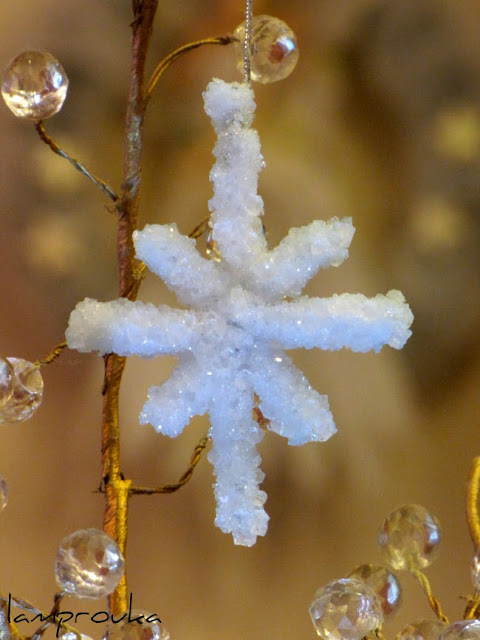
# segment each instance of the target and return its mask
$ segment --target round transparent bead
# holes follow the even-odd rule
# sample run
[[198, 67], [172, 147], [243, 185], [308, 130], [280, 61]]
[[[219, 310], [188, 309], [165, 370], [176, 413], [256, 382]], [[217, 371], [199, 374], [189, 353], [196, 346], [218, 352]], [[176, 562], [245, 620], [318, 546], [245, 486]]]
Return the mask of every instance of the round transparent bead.
[[397, 611], [401, 603], [401, 588], [396, 576], [383, 566], [370, 564], [364, 564], [353, 570], [347, 577], [352, 578], [356, 578], [363, 581], [372, 589], [379, 599], [382, 609], [384, 617], [387, 618]]
[[4, 358], [0, 358], [0, 408], [4, 406], [10, 399], [13, 393], [13, 389], [14, 369], [12, 365], [8, 360]]
[[1, 475], [0, 477], [0, 513], [4, 510], [7, 505], [8, 499], [8, 486], [6, 481]]
[[394, 569], [399, 570], [422, 569], [430, 565], [436, 556], [441, 538], [440, 526], [438, 520], [423, 507], [418, 505], [403, 505], [392, 512], [385, 520], [378, 534], [378, 543], [385, 559]]
[[480, 592], [480, 549], [478, 549], [473, 559], [471, 566], [471, 573], [473, 585], [476, 591]]
[[438, 640], [440, 633], [447, 627], [446, 623], [440, 620], [434, 620], [420, 619], [409, 624], [396, 636], [396, 640]]
[[60, 633], [58, 637], [62, 640], [91, 640], [93, 639], [84, 634], [77, 634], [71, 631], [60, 631]]
[[0, 423], [11, 423], [24, 421], [31, 417], [40, 405], [43, 397], [43, 380], [39, 368], [32, 363], [20, 358], [8, 357], [7, 359], [13, 369], [12, 392], [7, 402], [2, 407], [0, 404]]
[[447, 626], [441, 632], [438, 640], [480, 640], [480, 620], [464, 620], [455, 622]]
[[[294, 33], [287, 24], [277, 18], [265, 15], [260, 15], [252, 17], [251, 45], [251, 79], [261, 83], [269, 83], [284, 79], [293, 72], [298, 60], [299, 52], [296, 37]], [[237, 60], [237, 68], [243, 72], [244, 64], [245, 21], [234, 30], [235, 44], [235, 52]]]
[[4, 74], [2, 86], [2, 94], [5, 102], [16, 117], [37, 121], [54, 115], [61, 109], [66, 97], [68, 86], [68, 78], [63, 68], [57, 59], [47, 52], [39, 51], [25, 51], [15, 58], [8, 66]]
[[358, 640], [381, 626], [383, 618], [381, 604], [373, 590], [364, 582], [355, 578], [347, 578], [334, 581], [317, 591], [309, 610], [312, 621], [318, 635], [324, 640]]
[[63, 591], [81, 598], [100, 598], [113, 592], [122, 577], [124, 570], [124, 558], [116, 542], [102, 531], [92, 528], [77, 531], [63, 539], [57, 553], [55, 570], [57, 583]]
[[[170, 635], [156, 614], [152, 614], [142, 610], [132, 610], [129, 615], [131, 622], [129, 622], [127, 617], [121, 623], [111, 624], [108, 630], [108, 640], [170, 640]], [[134, 619], [140, 616], [144, 616], [138, 622]], [[107, 631], [102, 639], [107, 640]]]

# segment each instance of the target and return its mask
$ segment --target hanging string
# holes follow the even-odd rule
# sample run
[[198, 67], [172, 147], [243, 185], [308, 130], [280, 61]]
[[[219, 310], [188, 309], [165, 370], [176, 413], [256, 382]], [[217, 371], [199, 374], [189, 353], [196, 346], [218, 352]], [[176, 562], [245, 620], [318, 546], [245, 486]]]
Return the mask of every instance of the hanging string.
[[246, 0], [245, 11], [245, 29], [244, 52], [244, 79], [246, 84], [250, 84], [251, 72], [251, 42], [252, 20], [252, 10], [253, 0]]

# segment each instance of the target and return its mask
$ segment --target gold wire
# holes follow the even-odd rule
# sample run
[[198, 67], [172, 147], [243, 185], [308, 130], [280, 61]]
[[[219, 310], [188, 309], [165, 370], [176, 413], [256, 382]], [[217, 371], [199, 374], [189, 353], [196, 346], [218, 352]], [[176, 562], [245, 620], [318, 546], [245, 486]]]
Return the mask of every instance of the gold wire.
[[39, 367], [47, 365], [51, 363], [59, 357], [63, 351], [67, 346], [67, 342], [63, 341], [54, 347], [52, 351], [49, 354], [38, 360], [34, 363]]
[[205, 233], [208, 227], [210, 219], [210, 215], [208, 215], [200, 221], [188, 235], [189, 238], [196, 239], [198, 238]]
[[154, 70], [147, 86], [146, 95], [147, 101], [151, 96], [159, 79], [172, 63], [184, 54], [205, 45], [227, 45], [235, 41], [232, 35], [226, 35], [228, 36], [212, 37], [199, 40], [182, 46], [172, 52], [163, 59], [160, 62]]
[[170, 494], [178, 490], [186, 484], [190, 480], [197, 465], [201, 458], [203, 452], [211, 439], [207, 436], [203, 436], [195, 447], [187, 470], [184, 472], [176, 483], [153, 488], [137, 487], [133, 486], [129, 489], [129, 493], [134, 495]]
[[427, 596], [430, 606], [438, 618], [442, 621], [448, 624], [448, 619], [443, 612], [439, 600], [433, 595], [430, 583], [426, 575], [420, 570], [410, 566], [409, 571], [416, 577], [425, 593]]
[[480, 546], [480, 521], [478, 505], [480, 482], [480, 456], [478, 456], [473, 459], [470, 469], [467, 482], [466, 503], [466, 516], [470, 534], [475, 551], [475, 553]]
[[480, 613], [479, 611], [480, 605], [480, 594], [477, 592], [475, 592], [474, 595], [468, 598], [467, 605], [464, 611], [463, 615], [463, 619], [466, 620], [478, 618]]
[[107, 183], [97, 177], [76, 159], [71, 156], [59, 147], [57, 143], [53, 139], [46, 131], [42, 121], [38, 121], [34, 123], [34, 125], [37, 132], [42, 141], [49, 146], [52, 151], [61, 157], [69, 161], [75, 169], [84, 175], [104, 193], [109, 198], [114, 202], [118, 201], [118, 197], [113, 190], [109, 187]]

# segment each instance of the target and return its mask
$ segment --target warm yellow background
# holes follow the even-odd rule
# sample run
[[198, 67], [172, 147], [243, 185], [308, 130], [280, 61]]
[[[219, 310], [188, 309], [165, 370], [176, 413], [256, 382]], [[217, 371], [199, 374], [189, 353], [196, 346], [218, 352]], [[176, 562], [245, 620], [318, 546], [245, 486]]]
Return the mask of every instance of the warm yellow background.
[[[257, 87], [257, 125], [267, 166], [261, 177], [269, 238], [275, 244], [290, 227], [333, 215], [353, 217], [357, 231], [347, 263], [319, 274], [307, 292], [321, 296], [347, 290], [372, 295], [395, 287], [404, 291], [415, 313], [414, 337], [402, 353], [387, 349], [379, 355], [307, 352], [295, 357], [315, 388], [328, 395], [339, 432], [329, 443], [294, 449], [269, 432], [261, 444], [271, 528], [253, 549], [235, 548], [230, 538], [214, 528], [211, 466], [203, 459], [189, 486], [173, 496], [137, 497], [131, 504], [128, 577], [135, 605], [159, 613], [175, 640], [307, 640], [315, 636], [307, 610], [315, 588], [347, 573], [358, 563], [377, 560], [376, 529], [391, 508], [412, 501], [429, 507], [443, 523], [444, 543], [439, 560], [428, 574], [450, 618], [460, 618], [464, 597], [471, 589], [468, 566], [473, 552], [463, 514], [464, 483], [470, 460], [478, 451], [480, 357], [479, 234], [480, 188], [480, 4], [475, 0], [344, 0], [256, 1], [255, 12], [275, 14], [289, 22], [298, 35], [302, 53], [296, 73], [283, 83]], [[70, 309], [85, 295], [105, 300], [116, 297], [114, 221], [101, 194], [38, 141], [32, 126], [17, 121], [3, 106], [0, 110], [0, 272], [1, 276], [0, 353], [35, 360], [61, 340]], [[0, 521], [0, 588], [49, 609], [55, 588], [53, 568], [58, 541], [75, 529], [102, 525], [103, 498], [94, 492], [100, 481], [99, 445], [102, 369], [99, 358], [68, 352], [45, 372], [45, 404], [29, 423], [1, 427], [0, 472], [10, 483], [10, 502]], [[129, 0], [3, 0], [0, 5], [0, 67], [25, 48], [45, 48], [59, 57], [70, 76], [71, 88], [63, 112], [46, 126], [60, 143], [118, 189], [121, 169], [123, 113], [128, 76]], [[186, 233], [207, 213], [213, 133], [202, 109], [201, 93], [212, 75], [237, 80], [231, 49], [213, 48], [190, 54], [167, 72], [152, 102], [148, 118], [141, 223], [176, 221]], [[136, 422], [149, 386], [167, 377], [172, 362], [131, 360], [123, 383], [123, 471], [143, 486], [172, 482], [183, 472], [194, 445], [208, 426], [199, 418], [173, 443]], [[171, 0], [160, 2], [151, 64], [187, 40], [230, 32], [243, 18], [241, 1]], [[412, 578], [404, 577], [405, 607], [385, 632], [390, 638], [413, 616], [429, 616], [427, 604]], [[148, 277], [141, 298], [171, 300], [153, 277]], [[105, 604], [81, 601], [79, 609], [95, 612]], [[81, 627], [98, 639], [99, 627]]]

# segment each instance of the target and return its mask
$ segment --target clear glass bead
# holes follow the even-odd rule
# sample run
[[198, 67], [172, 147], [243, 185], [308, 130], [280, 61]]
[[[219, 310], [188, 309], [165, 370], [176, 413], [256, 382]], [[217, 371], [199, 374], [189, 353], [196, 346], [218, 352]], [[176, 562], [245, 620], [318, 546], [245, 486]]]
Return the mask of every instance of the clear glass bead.
[[437, 619], [433, 620], [421, 619], [408, 624], [396, 637], [396, 640], [438, 640], [441, 631], [445, 629], [447, 625], [444, 622]]
[[476, 591], [480, 593], [480, 549], [478, 549], [473, 559], [471, 566], [471, 573], [473, 585]]
[[2, 86], [2, 94], [6, 104], [17, 117], [36, 121], [44, 119], [54, 115], [61, 109], [66, 97], [68, 86], [68, 78], [59, 61], [49, 53], [41, 51], [26, 51], [17, 56], [9, 65], [4, 74]]
[[8, 486], [6, 480], [1, 475], [0, 477], [0, 513], [4, 510], [7, 505], [8, 499]]
[[[296, 37], [294, 33], [286, 23], [277, 18], [265, 15], [253, 16], [252, 22], [251, 41], [251, 79], [261, 83], [269, 83], [284, 79], [293, 72], [298, 60], [299, 52]], [[245, 21], [234, 30], [235, 42], [235, 51], [238, 69], [243, 72], [244, 64]]]
[[84, 634], [77, 634], [71, 631], [62, 631], [61, 629], [59, 636], [58, 636], [60, 640], [91, 640], [93, 639]]
[[381, 604], [373, 590], [363, 581], [353, 578], [348, 578], [334, 581], [317, 591], [309, 610], [312, 621], [318, 635], [324, 640], [358, 640], [381, 626], [383, 618]]
[[400, 607], [401, 601], [401, 588], [396, 576], [383, 566], [370, 564], [364, 564], [353, 570], [347, 577], [352, 578], [356, 578], [363, 581], [374, 591], [378, 598], [382, 607], [383, 614], [385, 618], [389, 617]]
[[13, 393], [13, 388], [14, 370], [12, 364], [8, 360], [4, 358], [0, 358], [0, 408], [4, 406], [10, 399]]
[[439, 640], [480, 640], [480, 620], [464, 620], [455, 622], [449, 625], [440, 633]]
[[[127, 617], [120, 623], [110, 625], [108, 631], [108, 640], [170, 640], [170, 635], [156, 614], [152, 614], [142, 610], [132, 610], [129, 615], [131, 623]], [[103, 640], [107, 640], [107, 631], [104, 636]], [[144, 616], [138, 621], [134, 620], [140, 616]]]
[[100, 598], [113, 592], [122, 577], [124, 570], [124, 558], [116, 542], [102, 531], [93, 528], [77, 531], [63, 539], [57, 553], [55, 570], [57, 583], [63, 591], [80, 598]]
[[403, 505], [392, 512], [385, 520], [378, 534], [378, 542], [385, 559], [392, 568], [399, 570], [422, 569], [430, 565], [436, 556], [441, 538], [440, 526], [438, 520], [423, 507], [418, 505]]
[[0, 423], [11, 423], [24, 421], [31, 417], [40, 405], [43, 397], [43, 380], [38, 366], [30, 362], [20, 358], [8, 357], [7, 359], [13, 369], [12, 392], [7, 402], [2, 407], [0, 404]]

